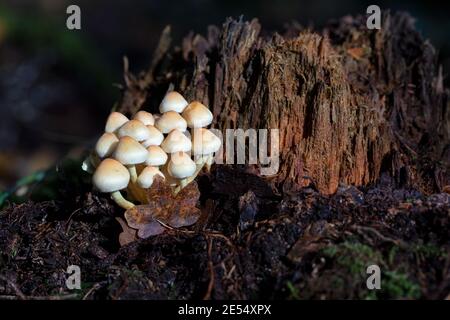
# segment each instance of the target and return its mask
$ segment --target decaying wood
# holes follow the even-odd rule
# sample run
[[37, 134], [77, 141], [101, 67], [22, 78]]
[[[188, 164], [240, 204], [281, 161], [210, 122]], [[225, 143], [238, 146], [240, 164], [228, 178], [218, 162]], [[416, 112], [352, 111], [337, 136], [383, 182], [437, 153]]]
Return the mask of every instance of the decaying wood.
[[326, 194], [335, 192], [339, 184], [365, 185], [375, 181], [384, 173], [392, 175], [399, 184], [414, 186], [425, 192], [441, 191], [449, 183], [448, 172], [450, 160], [450, 130], [449, 91], [444, 88], [442, 70], [437, 63], [437, 56], [431, 44], [423, 40], [414, 27], [414, 20], [409, 15], [384, 13], [382, 30], [367, 30], [364, 17], [346, 17], [329, 24], [321, 31], [302, 30], [296, 25], [289, 26], [285, 33], [264, 34], [257, 20], [248, 21], [228, 19], [221, 28], [209, 26], [205, 37], [191, 33], [182, 40], [181, 46], [170, 47], [170, 28], [164, 31], [149, 70], [135, 77], [125, 70], [126, 86], [119, 110], [132, 113], [143, 107], [155, 112], [168, 87], [172, 85], [190, 100], [197, 99], [209, 106], [214, 115], [213, 127], [221, 129], [232, 128], [280, 128], [280, 169], [278, 174], [270, 179], [278, 190], [294, 190], [313, 182], [318, 189]]

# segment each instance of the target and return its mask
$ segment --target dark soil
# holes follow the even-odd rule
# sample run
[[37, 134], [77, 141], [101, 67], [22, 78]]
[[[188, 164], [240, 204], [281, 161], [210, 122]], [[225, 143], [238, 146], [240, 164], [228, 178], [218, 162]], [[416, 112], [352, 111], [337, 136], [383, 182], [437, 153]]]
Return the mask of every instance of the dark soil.
[[[333, 196], [322, 196], [312, 184], [293, 194], [276, 195], [268, 183], [244, 168], [216, 166], [210, 175], [199, 177], [202, 217], [198, 223], [189, 229], [169, 230], [161, 235], [120, 247], [118, 238], [121, 228], [115, 218], [124, 214], [107, 196], [90, 192], [90, 185], [84, 181], [71, 182], [59, 171], [52, 183], [58, 190], [54, 201], [29, 202], [11, 205], [0, 212], [0, 298], [7, 299], [25, 298], [68, 299], [292, 299], [354, 298], [369, 299], [413, 298], [436, 299], [448, 298], [450, 291], [450, 194], [444, 193], [426, 196], [414, 190], [394, 189], [391, 179], [384, 176], [378, 184], [365, 188], [341, 186]], [[379, 265], [382, 273], [381, 290], [371, 291], [366, 288], [366, 267], [372, 264]], [[71, 291], [65, 287], [67, 266], [77, 264], [81, 267], [82, 289]]]

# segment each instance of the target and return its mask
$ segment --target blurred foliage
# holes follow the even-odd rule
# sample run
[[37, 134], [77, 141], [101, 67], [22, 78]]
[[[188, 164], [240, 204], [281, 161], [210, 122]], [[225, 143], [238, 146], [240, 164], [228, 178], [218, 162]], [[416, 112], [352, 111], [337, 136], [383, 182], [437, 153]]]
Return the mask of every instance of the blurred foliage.
[[39, 171], [21, 179], [11, 188], [5, 191], [0, 193], [0, 209], [5, 206], [11, 203], [22, 203], [29, 200], [38, 202], [42, 201], [59, 200], [73, 201], [72, 195], [76, 193], [81, 195], [83, 190], [88, 191], [91, 187], [91, 176], [81, 169], [82, 161], [78, 159], [64, 159], [56, 166], [44, 171]]
[[39, 171], [34, 173], [19, 180], [13, 187], [8, 190], [4, 191], [0, 193], [0, 209], [5, 205], [7, 201], [10, 202], [22, 202], [24, 197], [23, 196], [19, 196], [15, 193], [22, 188], [28, 188], [29, 186], [41, 181], [42, 181], [45, 176], [45, 172]]
[[118, 92], [111, 86], [112, 81], [115, 77], [105, 61], [83, 35], [80, 31], [67, 30], [65, 24], [61, 25], [47, 16], [13, 11], [0, 4], [0, 24], [4, 38], [8, 41], [11, 41], [29, 51], [38, 50], [54, 50], [68, 69], [82, 79], [81, 83], [89, 85], [95, 85], [95, 90], [98, 97], [109, 97], [109, 100], [114, 101], [114, 95]]

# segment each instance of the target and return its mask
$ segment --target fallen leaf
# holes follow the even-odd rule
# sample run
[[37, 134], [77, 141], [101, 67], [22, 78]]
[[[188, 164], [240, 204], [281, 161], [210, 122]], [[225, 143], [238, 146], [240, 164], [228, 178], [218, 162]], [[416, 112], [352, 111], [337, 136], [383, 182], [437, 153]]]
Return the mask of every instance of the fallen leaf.
[[124, 246], [136, 240], [136, 230], [133, 229], [128, 226], [122, 218], [117, 217], [116, 219], [119, 223], [121, 226], [123, 230], [123, 232], [119, 234], [119, 242], [121, 246]]
[[129, 227], [136, 229], [138, 237], [145, 238], [163, 233], [166, 229], [160, 222], [174, 228], [178, 228], [192, 225], [199, 219], [201, 212], [196, 206], [200, 196], [197, 184], [195, 181], [191, 183], [181, 190], [177, 195], [173, 195], [171, 188], [162, 178], [156, 177], [151, 188], [148, 189], [147, 194], [148, 203], [143, 205], [138, 205], [130, 209], [125, 212], [125, 218]]

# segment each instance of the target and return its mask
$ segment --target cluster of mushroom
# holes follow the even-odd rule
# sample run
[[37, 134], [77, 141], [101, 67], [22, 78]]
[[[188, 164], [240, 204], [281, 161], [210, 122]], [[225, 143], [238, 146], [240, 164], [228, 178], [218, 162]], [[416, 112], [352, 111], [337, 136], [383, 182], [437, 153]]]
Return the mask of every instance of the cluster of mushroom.
[[[154, 114], [144, 111], [138, 111], [130, 121], [124, 114], [116, 112], [111, 113], [107, 120], [104, 133], [97, 142], [95, 149], [94, 165], [96, 169], [93, 178], [93, 184], [101, 192], [110, 193], [117, 204], [126, 209], [132, 208], [134, 204], [123, 197], [120, 191], [127, 188], [128, 197], [143, 202], [147, 201], [145, 195], [142, 191], [151, 187], [156, 176], [160, 177], [173, 187], [174, 193], [178, 192], [194, 179], [205, 165], [209, 171], [214, 152], [218, 151], [221, 146], [221, 140], [205, 127], [211, 124], [213, 116], [210, 110], [200, 102], [196, 101], [188, 103], [180, 93], [172, 91], [166, 94], [159, 107], [161, 114]], [[186, 131], [190, 128], [191, 132]]]

